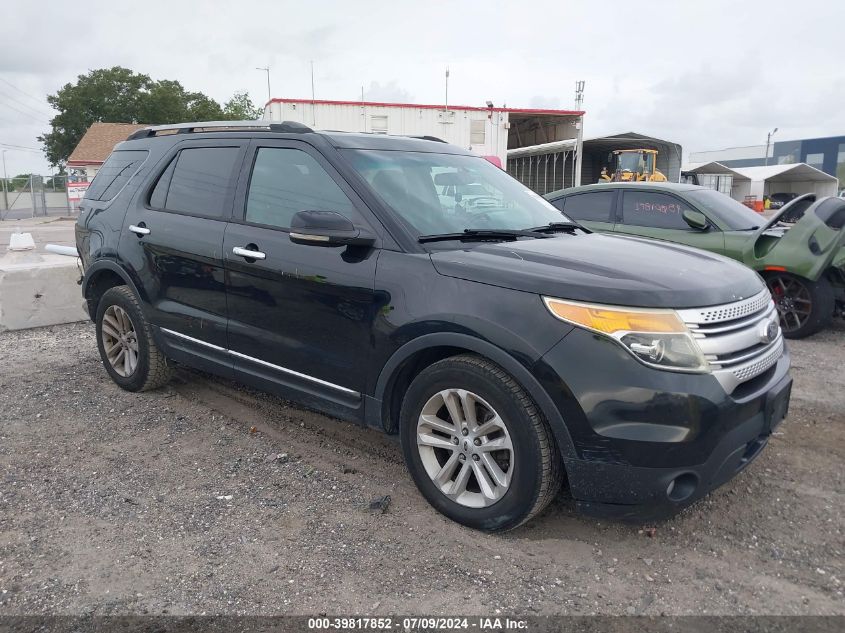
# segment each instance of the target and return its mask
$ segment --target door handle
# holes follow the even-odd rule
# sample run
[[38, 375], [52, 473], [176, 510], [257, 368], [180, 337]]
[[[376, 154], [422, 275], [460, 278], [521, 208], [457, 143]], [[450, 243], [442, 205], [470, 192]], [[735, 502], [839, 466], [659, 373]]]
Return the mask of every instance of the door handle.
[[257, 250], [252, 250], [248, 248], [242, 247], [233, 247], [232, 252], [236, 255], [243, 257], [246, 259], [263, 260], [267, 257], [265, 253]]
[[140, 236], [144, 236], [150, 234], [151, 230], [144, 226], [130, 225], [128, 228], [130, 232], [132, 232]]

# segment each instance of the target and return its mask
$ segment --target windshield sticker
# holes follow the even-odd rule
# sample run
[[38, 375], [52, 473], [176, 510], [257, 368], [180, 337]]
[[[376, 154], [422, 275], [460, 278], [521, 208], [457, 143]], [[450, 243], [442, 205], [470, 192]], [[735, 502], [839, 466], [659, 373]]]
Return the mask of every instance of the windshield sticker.
[[671, 214], [680, 214], [682, 210], [680, 205], [676, 203], [660, 203], [640, 202], [636, 202], [634, 206], [634, 211], [641, 213], [658, 213], [666, 215]]

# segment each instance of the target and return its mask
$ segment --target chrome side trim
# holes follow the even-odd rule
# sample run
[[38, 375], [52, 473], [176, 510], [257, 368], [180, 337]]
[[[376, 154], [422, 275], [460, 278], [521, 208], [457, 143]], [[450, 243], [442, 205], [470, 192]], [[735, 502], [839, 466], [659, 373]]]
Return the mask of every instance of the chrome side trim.
[[356, 397], [360, 397], [360, 393], [333, 383], [305, 374], [253, 357], [231, 350], [212, 344], [166, 328], [159, 328], [161, 332], [214, 350], [224, 352], [230, 355], [262, 365], [271, 369], [340, 391]]
[[166, 328], [159, 328], [162, 333], [174, 336], [217, 351], [228, 352], [228, 350], [222, 347], [200, 340]]
[[255, 358], [229, 349], [229, 354], [267, 367], [314, 383], [319, 384], [360, 398], [360, 393], [358, 392], [312, 376], [305, 374]]

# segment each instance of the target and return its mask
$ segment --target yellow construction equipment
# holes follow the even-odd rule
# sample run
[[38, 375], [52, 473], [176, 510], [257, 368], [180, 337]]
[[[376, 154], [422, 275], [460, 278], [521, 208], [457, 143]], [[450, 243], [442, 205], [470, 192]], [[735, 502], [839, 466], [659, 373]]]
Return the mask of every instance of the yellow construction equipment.
[[659, 182], [666, 182], [667, 178], [656, 166], [658, 151], [651, 149], [617, 149], [608, 155], [609, 168], [613, 170], [608, 173], [608, 167], [603, 167], [601, 173], [599, 182], [640, 182], [644, 181]]

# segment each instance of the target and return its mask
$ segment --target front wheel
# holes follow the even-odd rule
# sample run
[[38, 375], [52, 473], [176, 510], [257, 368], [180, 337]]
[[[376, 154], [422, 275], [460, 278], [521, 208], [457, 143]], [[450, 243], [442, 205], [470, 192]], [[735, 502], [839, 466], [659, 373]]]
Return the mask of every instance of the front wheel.
[[815, 281], [784, 272], [767, 275], [766, 281], [779, 313], [781, 328], [786, 338], [799, 339], [812, 335], [829, 325], [833, 316], [835, 299], [833, 289], [829, 281], [824, 276]]
[[462, 355], [437, 362], [422, 371], [411, 384], [403, 402], [400, 425], [400, 431], [405, 461], [419, 490], [436, 509], [453, 520], [473, 528], [491, 531], [512, 529], [527, 521], [546, 507], [558, 492], [561, 482], [561, 462], [557, 447], [548, 424], [524, 389], [499, 366], [477, 356]]

